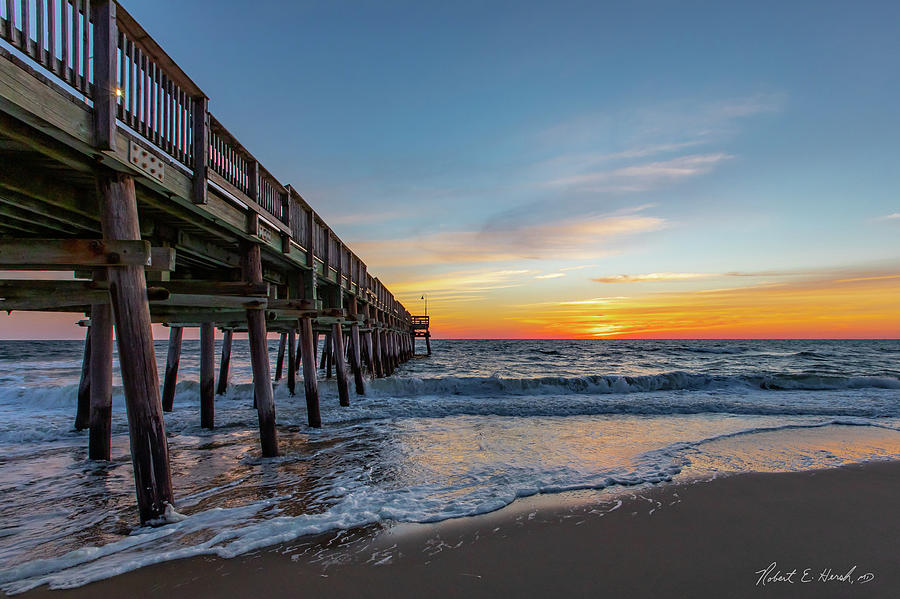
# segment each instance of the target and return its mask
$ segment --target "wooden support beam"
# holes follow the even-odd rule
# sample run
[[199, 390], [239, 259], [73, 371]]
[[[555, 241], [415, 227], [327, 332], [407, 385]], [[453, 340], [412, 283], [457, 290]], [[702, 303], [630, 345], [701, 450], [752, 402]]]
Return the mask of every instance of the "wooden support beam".
[[327, 355], [329, 351], [330, 345], [330, 333], [325, 333], [324, 336], [323, 347], [323, 351], [319, 363], [319, 369], [324, 371], [327, 361]]
[[291, 396], [295, 395], [296, 381], [296, 331], [292, 328], [288, 333], [288, 361], [287, 384], [289, 393]]
[[326, 379], [332, 378], [332, 370], [334, 359], [334, 353], [335, 341], [333, 333], [326, 333], [325, 344], [325, 351], [323, 355], [325, 362]]
[[147, 270], [159, 272], [170, 272], [175, 270], [176, 258], [176, 249], [168, 247], [152, 247], [150, 251], [150, 264]]
[[276, 364], [275, 380], [276, 382], [280, 380], [282, 376], [283, 365], [285, 354], [287, 333], [281, 333], [280, 338]]
[[382, 333], [383, 336], [382, 343], [386, 373], [387, 377], [393, 374], [394, 368], [392, 344], [392, 333], [388, 330], [383, 330]]
[[217, 389], [216, 393], [219, 395], [224, 395], [227, 389], [233, 334], [233, 330], [229, 328], [224, 331], [221, 361]]
[[231, 296], [262, 298], [267, 298], [269, 294], [269, 283], [232, 282], [209, 280], [171, 280], [167, 281], [155, 282], [154, 285], [168, 290], [171, 294], [188, 295]]
[[87, 429], [90, 425], [90, 384], [91, 336], [90, 327], [87, 327], [87, 331], [84, 346], [82, 367], [77, 399], [77, 408], [74, 428], [77, 430], [82, 430]]
[[[314, 332], [313, 340], [314, 340], [313, 362], [314, 366], [318, 360], [319, 334], [318, 332]], [[305, 346], [304, 347], [305, 350]]]
[[382, 348], [382, 332], [380, 329], [376, 329], [371, 333], [373, 340], [373, 354], [374, 352], [373, 360], [375, 368], [374, 372], [376, 377], [381, 378], [385, 376]]
[[369, 376], [374, 379], [376, 375], [374, 360], [374, 354], [373, 335], [371, 330], [368, 330], [363, 333], [364, 354]]
[[299, 329], [295, 329], [298, 336], [297, 341], [295, 361], [295, 377], [300, 374], [302, 366], [302, 338]]
[[170, 328], [164, 384], [162, 398], [162, 407], [164, 411], [171, 412], [173, 408], [182, 343], [183, 328], [179, 326], [174, 326]]
[[301, 342], [302, 346], [301, 355], [303, 366], [303, 374], [309, 426], [316, 428], [321, 427], [321, 419], [317, 383], [316, 358], [316, 352], [313, 341], [314, 337], [312, 319], [303, 317], [300, 321], [301, 327]]
[[353, 321], [350, 326], [350, 341], [349, 354], [351, 367], [354, 377], [356, 394], [360, 395], [365, 395], [365, 387], [364, 378], [362, 373], [360, 339], [360, 334], [358, 322]]
[[[150, 321], [149, 305], [146, 298], [146, 283], [143, 266], [129, 265], [109, 269], [109, 291], [114, 315], [122, 378], [126, 401], [136, 490], [141, 524], [163, 518], [167, 509], [174, 505], [167, 442], [161, 408], [159, 387]], [[140, 232], [133, 177], [119, 173], [106, 172], [98, 177], [101, 204], [100, 217], [105, 240], [126, 241], [139, 241]], [[92, 340], [92, 353], [98, 350]]]
[[[108, 284], [102, 281], [8, 280], [1, 280], [0, 285], [0, 309], [7, 310], [36, 311], [85, 311], [87, 306], [98, 304], [109, 304]], [[152, 301], [165, 301], [170, 297], [167, 290], [150, 286], [147, 290], [147, 300]]]
[[341, 324], [335, 323], [332, 330], [332, 336], [334, 344], [334, 354], [335, 372], [339, 394], [339, 402], [341, 406], [349, 406], [348, 380], [344, 358], [344, 341]]
[[267, 304], [265, 298], [249, 296], [236, 296], [176, 294], [172, 293], [165, 298], [160, 300], [153, 300], [155, 304], [167, 306], [182, 306], [191, 307], [244, 309], [251, 308], [265, 308]]
[[151, 250], [149, 242], [138, 239], [133, 240], [63, 239], [13, 239], [5, 238], [0, 240], [0, 268], [10, 269], [57, 270], [71, 270], [82, 267], [131, 266], [151, 266]]
[[113, 323], [111, 307], [106, 303], [93, 305], [91, 309], [91, 361], [89, 458], [93, 460], [110, 460], [111, 440], [113, 335], [112, 337]]
[[[273, 457], [279, 455], [276, 426], [274, 396], [271, 380], [265, 317], [263, 309], [249, 308], [246, 312], [255, 394], [255, 400], [259, 420], [261, 449], [263, 457]], [[260, 246], [255, 244], [249, 244], [246, 248], [243, 269], [244, 279], [253, 283], [263, 283], [263, 277]]]
[[215, 369], [214, 340], [215, 322], [204, 322], [200, 328], [200, 406], [201, 428], [214, 429], [214, 379]]

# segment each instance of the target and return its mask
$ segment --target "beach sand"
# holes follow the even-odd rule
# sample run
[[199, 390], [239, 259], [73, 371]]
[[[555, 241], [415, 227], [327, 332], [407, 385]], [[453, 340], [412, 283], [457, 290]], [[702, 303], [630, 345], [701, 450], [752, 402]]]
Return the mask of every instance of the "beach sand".
[[[393, 598], [484, 597], [711, 597], [900, 597], [900, 462], [876, 462], [834, 469], [791, 473], [755, 473], [632, 489], [615, 495], [586, 492], [528, 498], [491, 514], [431, 524], [406, 525], [328, 535], [231, 559], [200, 558], [162, 563], [72, 590], [37, 589], [19, 597], [130, 597], [204, 598], [209, 597], [389, 597]], [[788, 581], [761, 583], [759, 572], [776, 563], [769, 576], [797, 571]], [[854, 568], [848, 580], [819, 580], [824, 570], [841, 576]], [[812, 582], [801, 582], [805, 569]]]

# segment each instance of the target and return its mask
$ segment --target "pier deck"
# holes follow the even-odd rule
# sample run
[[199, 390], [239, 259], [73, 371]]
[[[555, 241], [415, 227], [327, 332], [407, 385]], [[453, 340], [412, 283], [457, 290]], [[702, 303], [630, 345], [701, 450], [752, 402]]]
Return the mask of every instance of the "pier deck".
[[[233, 331], [248, 331], [263, 455], [278, 455], [272, 380], [266, 342], [267, 332], [282, 333], [276, 380], [285, 372], [292, 393], [301, 367], [310, 426], [320, 426], [316, 362], [317, 337], [325, 333], [329, 376], [335, 366], [342, 405], [349, 405], [349, 378], [358, 394], [365, 393], [365, 376], [386, 376], [413, 354], [417, 329], [411, 315], [291, 185], [283, 185], [210, 113], [208, 97], [117, 1], [106, 0], [7, 0], [0, 8], [0, 269], [71, 271], [76, 280], [0, 281], [0, 309], [83, 313], [88, 316], [84, 371], [76, 427], [90, 428], [91, 458], [108, 460], [113, 323], [119, 348], [141, 522], [155, 522], [173, 503], [162, 410], [171, 409], [183, 327], [201, 327], [201, 425], [214, 427], [212, 335], [216, 326], [226, 332], [218, 390], [224, 393]], [[171, 331], [165, 381], [159, 386], [150, 323], [165, 323]]]

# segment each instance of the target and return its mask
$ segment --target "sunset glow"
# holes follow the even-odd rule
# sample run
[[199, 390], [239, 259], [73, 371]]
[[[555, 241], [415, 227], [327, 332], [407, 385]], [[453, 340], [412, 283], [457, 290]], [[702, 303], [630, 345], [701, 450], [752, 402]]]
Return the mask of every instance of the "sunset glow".
[[[157, 2], [134, 0], [128, 7], [149, 30], [163, 35], [166, 48], [214, 97], [211, 109], [280, 182], [290, 183], [414, 314], [423, 312], [425, 294], [436, 337], [900, 337], [900, 206], [898, 80], [885, 74], [896, 72], [895, 7], [786, 6], [775, 21], [753, 4], [682, 9], [675, 4], [587, 6], [566, 10], [528, 2], [511, 11], [495, 6], [472, 10], [448, 5], [413, 10], [405, 5], [355, 6], [351, 23], [345, 10], [328, 4], [287, 6], [278, 20], [251, 22], [226, 10], [218, 18], [242, 23], [248, 36], [267, 40], [264, 48], [199, 39], [178, 24], [207, 18], [204, 3], [170, 9], [188, 12], [174, 24]], [[0, 337], [79, 338], [78, 315], [0, 315]], [[302, 36], [270, 34], [293, 22], [317, 24]], [[297, 56], [288, 74], [271, 56]], [[640, 23], [640, 37], [617, 27], [613, 23]], [[228, 94], [238, 79], [244, 93]]]

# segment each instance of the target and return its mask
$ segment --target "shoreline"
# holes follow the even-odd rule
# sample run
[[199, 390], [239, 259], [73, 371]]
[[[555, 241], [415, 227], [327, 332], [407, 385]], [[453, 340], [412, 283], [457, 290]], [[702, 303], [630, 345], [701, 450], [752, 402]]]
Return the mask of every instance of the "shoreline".
[[[404, 524], [323, 534], [229, 559], [200, 557], [156, 564], [70, 590], [37, 589], [14, 596], [72, 598], [99, 596], [239, 597], [264, 592], [269, 597], [292, 597], [313, 594], [330, 597], [431, 597], [565, 594], [570, 596], [687, 597], [891, 597], [900, 592], [896, 539], [900, 537], [900, 517], [893, 511], [900, 498], [900, 460], [867, 462], [830, 469], [783, 473], [740, 473], [707, 480], [677, 480], [659, 485], [624, 488], [602, 497], [600, 492], [575, 492], [527, 497], [492, 513], [429, 524]], [[807, 567], [812, 581], [800, 582]], [[829, 568], [831, 579], [819, 580]]]

